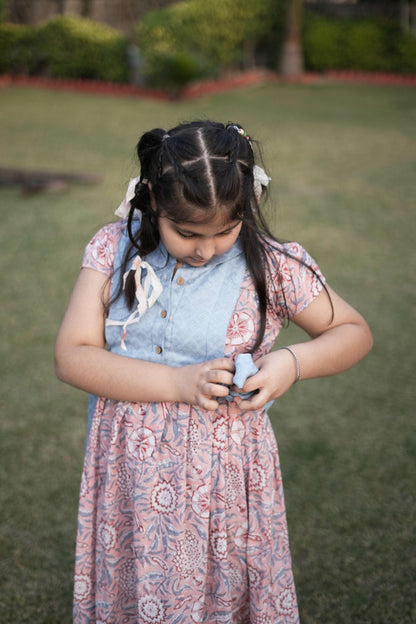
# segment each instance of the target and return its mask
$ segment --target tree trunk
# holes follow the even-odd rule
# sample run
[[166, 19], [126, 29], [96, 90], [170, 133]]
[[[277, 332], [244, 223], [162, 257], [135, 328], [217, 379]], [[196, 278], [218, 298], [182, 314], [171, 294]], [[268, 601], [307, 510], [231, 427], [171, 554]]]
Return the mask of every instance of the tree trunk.
[[410, 9], [408, 0], [400, 0], [400, 21], [401, 27], [404, 32], [407, 32], [410, 28]]
[[303, 0], [288, 0], [286, 22], [286, 31], [281, 54], [279, 66], [279, 71], [282, 75], [290, 77], [301, 75], [304, 70], [304, 64], [302, 42]]

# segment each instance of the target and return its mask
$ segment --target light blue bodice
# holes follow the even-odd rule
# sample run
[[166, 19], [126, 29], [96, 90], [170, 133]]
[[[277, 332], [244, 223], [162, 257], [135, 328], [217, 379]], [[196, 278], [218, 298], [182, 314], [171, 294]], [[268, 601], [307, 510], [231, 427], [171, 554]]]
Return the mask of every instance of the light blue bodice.
[[[153, 305], [133, 324], [123, 325], [131, 315], [123, 295], [110, 307], [109, 316], [106, 326], [106, 340], [111, 351], [122, 355], [175, 366], [197, 363], [224, 356], [227, 329], [238, 298], [246, 267], [244, 256], [239, 238], [231, 249], [221, 256], [214, 258], [203, 267], [185, 265], [176, 269], [177, 262], [166, 250], [162, 244], [144, 259], [150, 264], [161, 283], [163, 290]], [[120, 266], [129, 241], [127, 230], [125, 230], [119, 243], [114, 264], [115, 274], [113, 289], [117, 287], [120, 276]], [[139, 227], [139, 220], [135, 219], [133, 229]], [[133, 263], [133, 257], [127, 268]]]

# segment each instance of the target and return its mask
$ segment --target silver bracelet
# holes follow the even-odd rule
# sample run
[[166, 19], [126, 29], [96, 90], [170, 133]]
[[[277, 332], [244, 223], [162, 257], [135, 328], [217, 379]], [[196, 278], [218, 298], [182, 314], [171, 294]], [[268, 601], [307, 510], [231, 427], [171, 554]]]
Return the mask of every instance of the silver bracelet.
[[287, 346], [285, 346], [280, 349], [281, 350], [287, 350], [291, 353], [294, 358], [296, 363], [297, 373], [296, 379], [294, 383], [296, 383], [300, 378], [300, 366], [298, 358], [296, 354], [292, 348]]

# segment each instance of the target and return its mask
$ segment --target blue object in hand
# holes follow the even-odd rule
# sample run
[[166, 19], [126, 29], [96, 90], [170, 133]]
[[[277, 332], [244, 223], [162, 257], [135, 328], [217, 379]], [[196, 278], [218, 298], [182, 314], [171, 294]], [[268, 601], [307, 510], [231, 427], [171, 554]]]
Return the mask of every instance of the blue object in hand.
[[[233, 379], [233, 384], [239, 388], [242, 388], [248, 378], [256, 374], [259, 370], [255, 364], [250, 353], [244, 353], [242, 354], [238, 354], [235, 360], [235, 373]], [[236, 395], [246, 400], [256, 394], [259, 390], [255, 390], [251, 392], [241, 393], [231, 389], [226, 399], [231, 402]], [[270, 400], [264, 407], [265, 411], [270, 408], [274, 401]]]
[[[252, 376], [258, 372], [258, 369], [254, 363], [250, 353], [245, 353], [241, 354], [238, 354], [235, 360], [235, 373], [233, 379], [233, 383], [239, 388], [243, 387], [248, 377]], [[226, 397], [230, 402], [236, 395], [243, 399], [247, 399], [254, 395], [257, 391], [254, 391], [245, 393], [241, 393], [234, 390], [230, 389], [230, 394]]]

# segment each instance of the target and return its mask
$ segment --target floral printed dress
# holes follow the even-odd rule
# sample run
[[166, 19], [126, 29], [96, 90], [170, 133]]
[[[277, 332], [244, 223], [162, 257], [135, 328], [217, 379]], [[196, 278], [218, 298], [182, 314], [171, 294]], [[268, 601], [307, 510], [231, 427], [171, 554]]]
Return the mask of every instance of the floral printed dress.
[[[215, 624], [294, 624], [299, 621], [292, 570], [278, 450], [271, 424], [265, 411], [241, 411], [233, 401], [223, 401], [214, 413], [183, 403], [130, 403], [98, 398], [88, 440], [80, 495], [74, 592], [74, 624]], [[316, 274], [276, 250], [274, 268], [268, 284], [274, 305], [269, 308], [264, 340], [254, 359], [270, 351], [282, 324], [280, 315], [281, 295], [276, 294], [276, 284], [284, 286], [286, 300], [292, 316], [303, 310], [320, 292], [323, 282], [318, 279], [319, 269], [304, 249], [294, 242], [285, 246], [288, 252], [314, 267]], [[232, 358], [251, 349], [260, 326], [254, 285], [246, 270], [227, 329], [224, 354]], [[87, 246], [83, 266], [111, 275], [117, 247], [126, 224], [121, 221], [102, 228]]]

